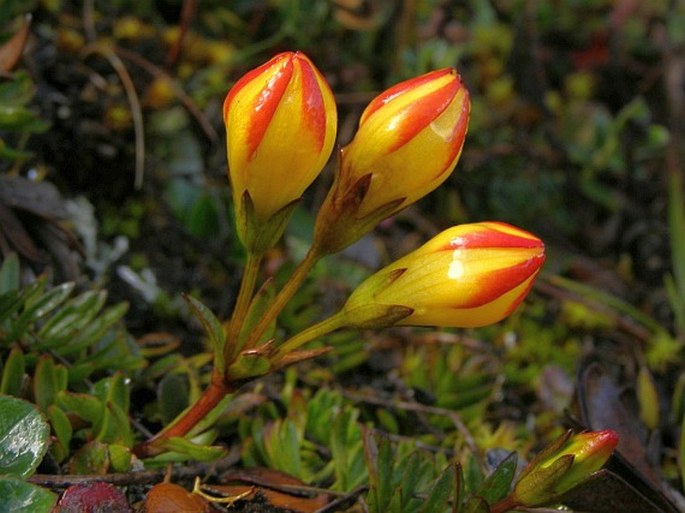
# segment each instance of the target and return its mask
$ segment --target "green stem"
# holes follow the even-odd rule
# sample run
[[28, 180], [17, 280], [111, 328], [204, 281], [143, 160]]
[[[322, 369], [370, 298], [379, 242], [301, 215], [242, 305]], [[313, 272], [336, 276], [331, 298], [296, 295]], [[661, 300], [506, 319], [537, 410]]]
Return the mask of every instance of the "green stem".
[[304, 258], [298, 265], [282, 289], [277, 295], [274, 301], [251, 332], [245, 347], [250, 348], [254, 347], [268, 328], [278, 316], [300, 287], [313, 267], [323, 255], [318, 250], [317, 246], [312, 246]]
[[263, 255], [248, 252], [246, 264], [244, 269], [240, 287], [229, 326], [224, 354], [227, 364], [233, 360], [243, 347], [239, 340], [240, 332], [248, 313], [260, 266]]
[[300, 332], [284, 342], [278, 348], [274, 360], [278, 360], [289, 353], [298, 349], [303, 345], [311, 341], [347, 325], [348, 323], [342, 310], [332, 316]]

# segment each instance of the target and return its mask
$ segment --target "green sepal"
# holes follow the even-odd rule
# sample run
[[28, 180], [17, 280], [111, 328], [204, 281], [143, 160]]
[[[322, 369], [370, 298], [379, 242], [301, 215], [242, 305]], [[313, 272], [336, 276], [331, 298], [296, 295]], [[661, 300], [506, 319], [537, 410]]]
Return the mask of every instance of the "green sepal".
[[301, 200], [297, 199], [287, 204], [277, 211], [269, 219], [261, 219], [255, 214], [254, 204], [248, 190], [245, 190], [241, 198], [240, 214], [237, 218], [237, 228], [238, 234], [246, 249], [250, 252], [256, 255], [262, 255], [269, 249], [275, 246], [283, 234], [289, 220], [295, 207]]
[[366, 303], [352, 309], [344, 312], [348, 325], [363, 329], [377, 329], [389, 327], [410, 316], [415, 310], [407, 306], [399, 305], [386, 305], [370, 303]]
[[368, 191], [373, 173], [368, 173], [360, 178], [346, 191], [338, 199], [332, 196], [336, 190], [335, 182], [316, 220], [314, 240], [322, 254], [331, 254], [336, 253], [356, 242], [369, 232], [383, 220], [397, 212], [405, 201], [404, 197], [393, 200], [379, 207], [372, 212], [361, 218], [357, 215], [362, 202]]

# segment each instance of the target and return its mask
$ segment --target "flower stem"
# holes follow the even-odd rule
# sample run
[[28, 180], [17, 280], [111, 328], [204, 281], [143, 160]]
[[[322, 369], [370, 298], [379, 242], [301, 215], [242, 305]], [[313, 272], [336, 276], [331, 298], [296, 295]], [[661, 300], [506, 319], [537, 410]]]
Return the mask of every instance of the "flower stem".
[[232, 361], [242, 348], [239, 339], [241, 329], [248, 313], [260, 266], [263, 255], [248, 252], [247, 258], [239, 291], [229, 325], [226, 342], [226, 346], [224, 350], [225, 360], [227, 365]]
[[271, 324], [278, 316], [300, 287], [313, 267], [323, 255], [318, 250], [317, 246], [312, 246], [293, 272], [289, 279], [281, 290], [277, 295], [272, 304], [264, 314], [252, 331], [244, 347], [250, 348], [254, 347]]
[[139, 458], [150, 457], [165, 451], [159, 445], [160, 441], [166, 440], [175, 437], [181, 437], [187, 434], [208, 414], [216, 407], [227, 394], [233, 391], [233, 387], [225, 381], [219, 372], [215, 369], [212, 375], [212, 379], [209, 385], [197, 401], [165, 428], [153, 437], [135, 446], [133, 451]]
[[278, 348], [274, 360], [278, 360], [287, 354], [298, 349], [303, 345], [315, 339], [347, 325], [347, 320], [343, 312], [339, 312], [300, 332], [284, 342]]
[[490, 513], [504, 513], [511, 510], [515, 508], [520, 505], [515, 501], [514, 501], [511, 495], [509, 495], [503, 499], [495, 504], [490, 508]]

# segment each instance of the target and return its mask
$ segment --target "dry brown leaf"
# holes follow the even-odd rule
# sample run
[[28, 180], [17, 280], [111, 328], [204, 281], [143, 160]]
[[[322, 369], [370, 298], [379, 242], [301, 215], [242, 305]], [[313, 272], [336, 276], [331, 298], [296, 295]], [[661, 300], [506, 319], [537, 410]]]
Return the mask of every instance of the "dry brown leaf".
[[179, 485], [171, 483], [159, 483], [148, 492], [145, 503], [145, 513], [209, 513], [212, 509], [210, 503], [205, 499], [196, 494], [194, 494]]
[[0, 74], [5, 74], [10, 73], [20, 59], [22, 54], [28, 37], [31, 20], [31, 15], [27, 14], [24, 19], [22, 26], [7, 42], [0, 47]]

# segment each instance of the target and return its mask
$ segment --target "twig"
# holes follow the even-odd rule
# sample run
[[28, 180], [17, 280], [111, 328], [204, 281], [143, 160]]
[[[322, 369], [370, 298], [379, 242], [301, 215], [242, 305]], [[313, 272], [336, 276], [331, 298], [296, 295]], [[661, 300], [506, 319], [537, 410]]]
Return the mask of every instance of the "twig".
[[449, 418], [455, 425], [458, 430], [463, 436], [470, 450], [476, 455], [480, 453], [473, 437], [457, 412], [449, 409], [420, 404], [415, 402], [401, 401], [392, 400], [392, 401], [367, 396], [343, 390], [342, 395], [353, 401], [381, 406], [391, 409], [396, 409], [416, 412], [443, 416]]
[[144, 175], [145, 147], [143, 118], [141, 106], [133, 81], [124, 64], [112, 48], [96, 43], [94, 43], [85, 47], [84, 54], [89, 55], [94, 53], [98, 53], [108, 60], [110, 64], [117, 74], [124, 88], [131, 110], [134, 129], [135, 147], [135, 171], [134, 188], [141, 189]]
[[[332, 513], [338, 511], [343, 511], [349, 509], [355, 501], [356, 502], [360, 495], [368, 490], [368, 486], [361, 486], [344, 495], [337, 498], [329, 503], [325, 506], [314, 511], [314, 513]], [[326, 492], [330, 494], [330, 491]]]
[[155, 78], [162, 78], [168, 81], [174, 93], [184, 106], [195, 119], [208, 137], [211, 142], [217, 142], [219, 137], [215, 129], [200, 110], [195, 104], [190, 96], [180, 87], [175, 79], [164, 70], [136, 53], [126, 49], [121, 48], [117, 48], [116, 53], [128, 61], [132, 62], [146, 71]]
[[[166, 469], [135, 472], [116, 473], [97, 475], [64, 474], [60, 475], [35, 474], [26, 479], [31, 483], [50, 488], [66, 488], [72, 485], [96, 482], [104, 482], [120, 486], [149, 484], [163, 481], [167, 473]], [[174, 479], [179, 480], [191, 479], [198, 475], [206, 476], [212, 474], [218, 474], [227, 470], [235, 465], [240, 459], [240, 447], [234, 446], [226, 457], [211, 463], [196, 463], [184, 466], [172, 467], [172, 474]]]

